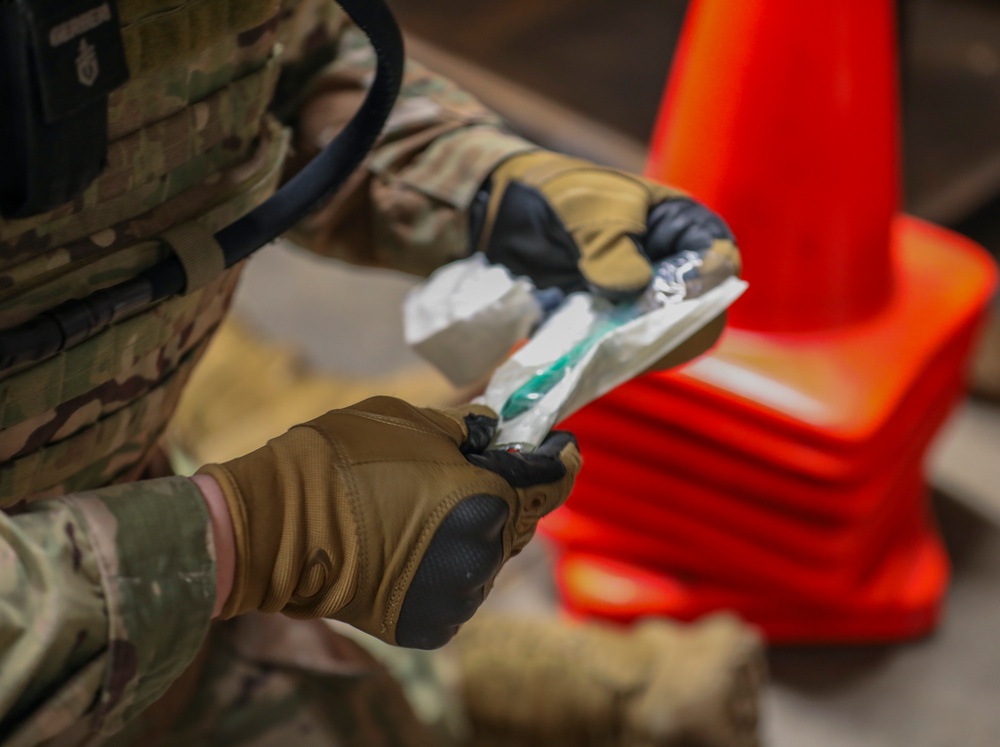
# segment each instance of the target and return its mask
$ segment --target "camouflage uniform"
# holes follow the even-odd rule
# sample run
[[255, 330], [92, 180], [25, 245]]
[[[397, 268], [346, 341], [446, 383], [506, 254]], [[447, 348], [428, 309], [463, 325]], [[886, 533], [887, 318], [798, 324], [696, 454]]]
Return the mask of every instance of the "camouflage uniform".
[[[0, 390], [0, 632], [0, 741], [14, 745], [81, 743], [93, 729], [108, 734], [130, 725], [113, 743], [139, 739], [140, 732], [180, 722], [175, 736], [160, 742], [285, 744], [424, 744], [425, 738], [368, 655], [345, 639], [332, 637], [323, 623], [259, 632], [270, 623], [239, 620], [214, 631], [212, 650], [200, 656], [215, 596], [214, 562], [205, 506], [194, 484], [180, 477], [141, 481], [181, 391], [227, 308], [240, 271], [235, 267], [196, 291], [157, 304], [53, 358], [7, 373]], [[118, 282], [158, 262], [165, 250], [158, 234], [192, 220], [214, 232], [265, 200], [282, 179], [326, 143], [357, 107], [372, 73], [373, 57], [363, 38], [329, 0], [119, 0], [131, 81], [110, 97], [108, 168], [77, 200], [42, 216], [0, 222], [0, 326], [16, 325], [59, 303]], [[475, 100], [415, 65], [409, 66], [403, 96], [376, 150], [336, 199], [296, 231], [296, 240], [322, 255], [423, 273], [467, 251], [466, 210], [478, 186], [501, 159], [533, 147], [510, 134]], [[294, 641], [315, 641], [327, 653], [296, 669]], [[397, 724], [392, 732], [380, 731], [353, 706], [362, 701], [379, 706], [381, 722]], [[320, 713], [291, 696], [293, 690], [327, 694]], [[181, 687], [146, 711], [186, 671]], [[184, 698], [196, 680], [205, 697]]]

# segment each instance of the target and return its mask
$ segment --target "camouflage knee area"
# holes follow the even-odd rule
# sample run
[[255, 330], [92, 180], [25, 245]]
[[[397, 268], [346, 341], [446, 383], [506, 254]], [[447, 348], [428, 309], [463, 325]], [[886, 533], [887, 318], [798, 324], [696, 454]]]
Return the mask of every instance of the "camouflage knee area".
[[663, 620], [646, 620], [631, 630], [588, 624], [492, 617], [474, 620], [453, 642], [460, 663], [466, 707], [475, 733], [475, 747], [525, 746], [706, 747], [753, 747], [758, 744], [758, 692], [765, 673], [762, 648], [758, 635], [730, 616], [715, 616], [690, 627]]
[[[387, 670], [358, 645], [334, 633], [320, 621], [302, 623], [277, 616], [251, 615], [217, 626], [200, 674], [171, 725], [156, 732], [149, 729], [128, 744], [162, 747], [234, 747], [251, 744], [258, 747], [438, 747], [438, 743], [413, 714], [400, 686]], [[146, 723], [155, 728], [156, 720]]]

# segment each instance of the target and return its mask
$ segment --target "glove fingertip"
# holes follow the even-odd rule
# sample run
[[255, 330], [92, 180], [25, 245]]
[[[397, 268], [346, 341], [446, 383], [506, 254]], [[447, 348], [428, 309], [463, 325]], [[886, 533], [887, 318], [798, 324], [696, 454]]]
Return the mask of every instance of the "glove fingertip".
[[737, 243], [732, 239], [717, 239], [712, 243], [711, 250], [722, 260], [728, 262], [732, 269], [735, 276], [738, 277], [742, 274], [743, 269], [742, 256]]
[[573, 433], [566, 431], [553, 431], [534, 453], [557, 459], [563, 464], [570, 476], [575, 477], [578, 473], [582, 466], [582, 457], [577, 439]]
[[566, 445], [559, 455], [560, 459], [564, 465], [570, 478], [574, 480], [582, 468], [583, 462], [583, 457], [575, 440]]
[[636, 240], [631, 235], [622, 235], [603, 250], [584, 257], [580, 262], [581, 271], [593, 290], [600, 295], [613, 301], [625, 300], [633, 298], [644, 290], [652, 280], [653, 268], [643, 254]]
[[498, 423], [498, 418], [492, 414], [483, 414], [469, 413], [464, 418], [466, 429], [466, 437], [458, 449], [465, 455], [482, 453], [488, 448], [494, 437]]
[[555, 430], [550, 433], [534, 453], [548, 456], [557, 457], [570, 443], [574, 448], [578, 448], [578, 442], [575, 435], [570, 431]]
[[480, 416], [489, 419], [496, 420], [500, 419], [498, 415], [493, 409], [486, 405], [482, 404], [470, 404], [463, 408], [462, 409], [466, 416]]

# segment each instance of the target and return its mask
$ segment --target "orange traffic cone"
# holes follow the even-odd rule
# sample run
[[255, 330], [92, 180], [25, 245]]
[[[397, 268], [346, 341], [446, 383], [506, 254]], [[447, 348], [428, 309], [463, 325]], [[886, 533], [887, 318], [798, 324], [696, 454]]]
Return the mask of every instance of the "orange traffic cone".
[[577, 432], [588, 461], [570, 504], [545, 526], [561, 548], [560, 585], [570, 610], [625, 620], [649, 613], [691, 618], [722, 607], [737, 610], [778, 640], [815, 641], [883, 640], [922, 634], [934, 625], [947, 579], [947, 562], [928, 513], [922, 473], [925, 449], [961, 392], [966, 358], [996, 278], [995, 266], [983, 250], [951, 232], [899, 215], [899, 124], [894, 6], [891, 0], [833, 0], [816, 4], [793, 0], [693, 1], [651, 150], [650, 175], [688, 190], [727, 218], [741, 243], [750, 289], [731, 314], [732, 326], [714, 352], [678, 372], [650, 376], [623, 387], [576, 416], [567, 425]]

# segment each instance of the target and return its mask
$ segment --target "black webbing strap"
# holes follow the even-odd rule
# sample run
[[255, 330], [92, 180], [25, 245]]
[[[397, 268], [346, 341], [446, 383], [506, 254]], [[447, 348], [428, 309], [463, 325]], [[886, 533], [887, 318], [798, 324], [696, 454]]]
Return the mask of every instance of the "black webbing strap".
[[[226, 268], [233, 266], [292, 227], [337, 190], [361, 163], [374, 144], [388, 117], [400, 90], [405, 56], [401, 34], [391, 13], [381, 0], [336, 0], [369, 38], [378, 56], [376, 76], [362, 105], [341, 133], [315, 158], [266, 202], [244, 217], [214, 235], [215, 243], [221, 248]], [[133, 279], [83, 298], [67, 302], [18, 327], [0, 333], [0, 373], [14, 366], [38, 361], [93, 336], [124, 315], [151, 303], [185, 292], [188, 281], [184, 263], [174, 254], [167, 259]], [[10, 3], [18, 4], [21, 0], [0, 0], [0, 8]]]

